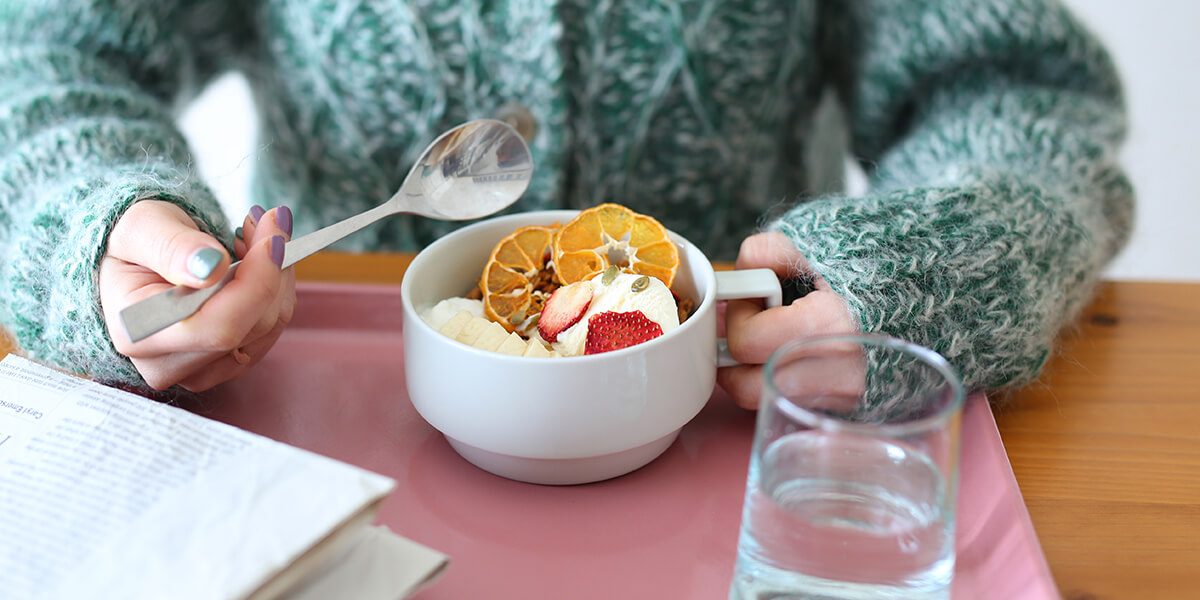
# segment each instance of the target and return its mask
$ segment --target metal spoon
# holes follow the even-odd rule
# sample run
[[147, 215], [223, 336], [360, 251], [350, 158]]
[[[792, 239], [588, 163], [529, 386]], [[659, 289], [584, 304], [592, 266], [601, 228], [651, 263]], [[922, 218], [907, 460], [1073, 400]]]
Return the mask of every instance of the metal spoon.
[[[409, 172], [399, 190], [382, 205], [286, 243], [282, 268], [286, 268], [339, 240], [390, 215], [406, 213], [444, 220], [467, 220], [487, 216], [505, 208], [517, 200], [528, 188], [533, 168], [531, 155], [525, 140], [509, 125], [501, 121], [482, 119], [462, 124], [442, 134], [425, 151]], [[120, 316], [132, 342], [137, 342], [197, 312], [204, 303], [234, 277], [240, 261], [232, 265], [224, 277], [213, 286], [199, 289], [178, 286], [145, 299], [122, 310]]]

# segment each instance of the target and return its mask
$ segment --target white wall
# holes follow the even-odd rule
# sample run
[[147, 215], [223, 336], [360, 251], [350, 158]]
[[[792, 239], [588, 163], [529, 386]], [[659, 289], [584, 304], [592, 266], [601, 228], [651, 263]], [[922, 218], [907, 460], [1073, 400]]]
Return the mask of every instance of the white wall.
[[[1131, 243], [1110, 267], [1108, 277], [1123, 279], [1179, 279], [1200, 280], [1200, 39], [1200, 2], [1189, 0], [1065, 0], [1078, 16], [1107, 42], [1125, 81], [1132, 130], [1122, 158], [1138, 193], [1137, 225]], [[270, 149], [253, 146], [251, 133], [256, 123], [244, 79], [229, 75], [215, 82], [180, 119], [186, 135], [192, 140], [201, 174], [209, 181], [231, 215], [239, 222], [246, 209], [249, 172], [259, 153]]]
[[1108, 44], [1123, 78], [1130, 115], [1130, 136], [1121, 156], [1135, 187], [1138, 199], [1137, 222], [1131, 243], [1110, 267], [1109, 277], [1125, 279], [1179, 279], [1200, 280], [1200, 3], [1193, 0], [1067, 0], [1067, 4]]
[[230, 74], [221, 77], [208, 86], [180, 117], [179, 124], [195, 154], [196, 166], [203, 178], [211, 187], [235, 225], [240, 223], [253, 201], [249, 197], [249, 183], [254, 164], [261, 153], [270, 150], [255, 146], [255, 133], [258, 123], [248, 84], [241, 75]]

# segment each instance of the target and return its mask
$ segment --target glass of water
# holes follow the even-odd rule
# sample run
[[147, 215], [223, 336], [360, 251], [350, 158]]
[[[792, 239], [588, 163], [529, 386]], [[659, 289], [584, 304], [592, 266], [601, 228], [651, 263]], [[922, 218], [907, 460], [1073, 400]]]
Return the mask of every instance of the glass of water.
[[730, 599], [829, 599], [948, 598], [954, 566], [954, 524], [958, 473], [960, 415], [965, 391], [959, 377], [943, 357], [928, 349], [883, 335], [861, 335], [802, 339], [780, 347], [766, 363], [743, 512], [737, 559]]

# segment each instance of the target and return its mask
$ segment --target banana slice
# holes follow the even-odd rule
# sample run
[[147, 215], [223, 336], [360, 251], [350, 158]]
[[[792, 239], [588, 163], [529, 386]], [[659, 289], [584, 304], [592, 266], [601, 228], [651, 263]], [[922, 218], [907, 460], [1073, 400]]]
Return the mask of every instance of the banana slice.
[[516, 333], [509, 333], [500, 325], [485, 318], [475, 316], [467, 311], [461, 311], [443, 325], [439, 332], [455, 340], [480, 349], [507, 355], [541, 358], [561, 357], [556, 351], [549, 350], [540, 342], [533, 340], [526, 340]]
[[497, 323], [482, 319], [486, 324], [483, 331], [479, 336], [472, 344], [475, 348], [494, 352], [507, 339], [509, 332], [502, 326]]
[[527, 346], [525, 340], [515, 333], [510, 333], [503, 343], [495, 350], [497, 353], [514, 356], [521, 356], [525, 351]]
[[439, 331], [442, 334], [453, 339], [460, 333], [465, 325], [473, 319], [472, 314], [466, 311], [463, 311], [458, 313], [446, 322]]
[[546, 350], [546, 348], [540, 343], [534, 340], [529, 340], [528, 344], [523, 356], [537, 358], [547, 358], [551, 357], [551, 352]]
[[485, 319], [477, 317], [472, 317], [463, 327], [461, 331], [456, 335], [454, 339], [465, 344], [473, 346], [475, 342], [483, 333], [491, 322]]

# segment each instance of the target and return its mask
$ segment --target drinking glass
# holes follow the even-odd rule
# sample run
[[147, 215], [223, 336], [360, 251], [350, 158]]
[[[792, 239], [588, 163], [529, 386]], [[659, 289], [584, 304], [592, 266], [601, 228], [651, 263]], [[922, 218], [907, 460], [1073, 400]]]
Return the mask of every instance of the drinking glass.
[[736, 566], [730, 599], [825, 599], [948, 598], [954, 565], [954, 523], [958, 473], [960, 417], [964, 394], [963, 385], [948, 361], [930, 349], [882, 335], [855, 335], [801, 339], [782, 346], [766, 363], [743, 510]]

